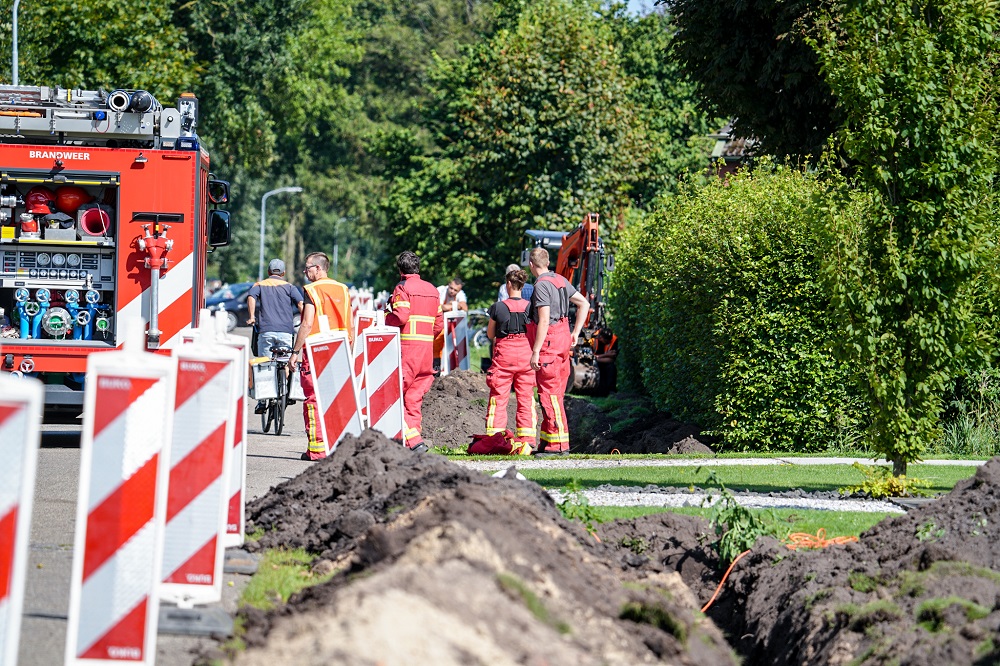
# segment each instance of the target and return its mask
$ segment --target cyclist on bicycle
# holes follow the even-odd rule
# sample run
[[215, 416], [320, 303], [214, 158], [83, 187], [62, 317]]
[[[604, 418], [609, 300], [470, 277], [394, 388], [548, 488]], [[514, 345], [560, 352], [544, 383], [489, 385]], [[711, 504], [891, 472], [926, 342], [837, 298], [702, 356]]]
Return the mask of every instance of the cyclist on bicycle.
[[[267, 279], [252, 286], [248, 293], [248, 325], [255, 326], [258, 332], [257, 354], [270, 356], [273, 348], [279, 346], [292, 347], [294, 331], [294, 316], [296, 311], [301, 315], [303, 308], [303, 300], [297, 288], [283, 279], [285, 274], [285, 263], [278, 258], [270, 260]], [[264, 409], [264, 402], [259, 400], [254, 413], [262, 413]]]

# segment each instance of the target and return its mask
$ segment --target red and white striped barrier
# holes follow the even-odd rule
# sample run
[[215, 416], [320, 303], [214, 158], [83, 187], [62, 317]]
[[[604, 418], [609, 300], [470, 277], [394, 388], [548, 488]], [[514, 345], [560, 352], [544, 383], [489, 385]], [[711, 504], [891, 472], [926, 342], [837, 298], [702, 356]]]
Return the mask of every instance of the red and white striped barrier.
[[377, 324], [366, 329], [363, 335], [364, 344], [365, 372], [368, 390], [367, 397], [367, 404], [369, 427], [380, 431], [390, 438], [403, 442], [405, 427], [403, 417], [402, 382], [400, 335], [399, 329], [382, 325], [382, 317]]
[[224, 549], [222, 538], [226, 531], [230, 495], [228, 486], [235, 427], [234, 408], [238, 391], [245, 390], [238, 384], [243, 356], [237, 350], [217, 342], [212, 319], [203, 310], [199, 334], [193, 344], [182, 345], [174, 350], [177, 366], [177, 373], [163, 562], [160, 598], [187, 607], [221, 600]]
[[[215, 332], [222, 343], [235, 349], [242, 355], [238, 368], [237, 386], [241, 387], [234, 400], [232, 417], [234, 424], [233, 444], [228, 485], [230, 495], [226, 525], [226, 532], [222, 538], [224, 548], [241, 546], [245, 541], [245, 507], [248, 430], [248, 407], [245, 388], [249, 381], [250, 341], [242, 336], [226, 334], [227, 322], [225, 311], [215, 311]], [[183, 332], [182, 344], [193, 344], [198, 337], [198, 329], [188, 329]]]
[[467, 311], [458, 310], [444, 313], [445, 341], [441, 374], [446, 375], [455, 370], [470, 370], [470, 365], [467, 317]]
[[227, 323], [224, 313], [216, 312], [217, 333], [223, 343], [237, 350], [241, 356], [237, 366], [237, 389], [233, 406], [234, 428], [232, 454], [230, 458], [230, 470], [228, 482], [229, 498], [226, 532], [223, 536], [223, 547], [242, 546], [245, 540], [245, 514], [248, 434], [248, 407], [246, 392], [249, 377], [250, 347], [249, 340], [240, 336], [226, 335], [225, 331]]
[[373, 310], [359, 311], [354, 321], [355, 325], [354, 346], [352, 352], [354, 367], [354, 380], [358, 397], [358, 401], [361, 408], [361, 415], [363, 423], [367, 421], [367, 384], [364, 371], [364, 356], [362, 335], [366, 329], [375, 324], [377, 314]]
[[[354, 366], [347, 332], [338, 330], [321, 330], [321, 332], [307, 337], [305, 344], [310, 366], [313, 376], [321, 429], [328, 456], [332, 453], [346, 434], [359, 435], [363, 430], [354, 378]], [[320, 328], [326, 328], [322, 322]]]
[[0, 469], [0, 666], [15, 666], [17, 662], [21, 621], [24, 597], [30, 528], [42, 413], [43, 387], [37, 380], [0, 376], [0, 460], [4, 461]]
[[175, 359], [144, 352], [144, 323], [137, 317], [123, 323], [127, 331], [124, 351], [88, 355], [81, 448], [81, 464], [65, 664], [87, 664], [115, 662], [154, 664], [164, 529], [176, 367]]
[[374, 309], [374, 295], [372, 290], [365, 288], [358, 290], [352, 288], [350, 291], [351, 306], [352, 318], [356, 318], [360, 312], [371, 311]]

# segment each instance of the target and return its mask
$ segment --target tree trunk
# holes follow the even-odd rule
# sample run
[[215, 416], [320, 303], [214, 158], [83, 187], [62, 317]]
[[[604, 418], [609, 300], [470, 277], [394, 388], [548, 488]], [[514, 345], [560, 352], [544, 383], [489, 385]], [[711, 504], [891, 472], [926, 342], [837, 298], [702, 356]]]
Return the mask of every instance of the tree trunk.
[[906, 475], [907, 468], [907, 464], [906, 460], [895, 456], [892, 460], [893, 466], [893, 475], [898, 477]]

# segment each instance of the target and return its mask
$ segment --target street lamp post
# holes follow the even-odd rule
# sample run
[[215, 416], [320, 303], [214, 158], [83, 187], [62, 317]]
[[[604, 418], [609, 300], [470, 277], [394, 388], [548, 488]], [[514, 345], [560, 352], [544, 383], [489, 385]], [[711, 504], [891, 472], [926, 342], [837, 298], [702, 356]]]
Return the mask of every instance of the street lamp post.
[[296, 186], [291, 187], [282, 187], [266, 192], [261, 199], [260, 245], [259, 256], [259, 270], [258, 281], [262, 281], [264, 277], [264, 265], [266, 214], [266, 200], [271, 196], [275, 194], [288, 192], [289, 193], [301, 193], [303, 188]]
[[14, 0], [13, 7], [12, 27], [13, 31], [12, 58], [12, 84], [15, 86], [19, 85], [18, 58], [18, 8], [20, 0]]

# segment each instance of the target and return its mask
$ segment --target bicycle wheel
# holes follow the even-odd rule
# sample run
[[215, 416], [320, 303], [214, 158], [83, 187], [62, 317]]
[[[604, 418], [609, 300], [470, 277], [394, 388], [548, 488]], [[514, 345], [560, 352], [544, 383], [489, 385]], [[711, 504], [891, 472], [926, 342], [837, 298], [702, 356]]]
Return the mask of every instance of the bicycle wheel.
[[[275, 435], [281, 435], [284, 423], [284, 415], [287, 404], [287, 380], [280, 380], [276, 382], [277, 386], [278, 397], [274, 401], [275, 405], [274, 410], [274, 421]], [[285, 369], [281, 367], [279, 371], [282, 375]]]
[[268, 399], [266, 402], [266, 406], [264, 411], [261, 415], [262, 428], [264, 433], [268, 433], [274, 420], [275, 403], [275, 399]]
[[475, 331], [473, 337], [473, 345], [477, 348], [489, 347], [489, 340], [486, 327], [482, 327]]
[[283, 394], [276, 400], [274, 425], [275, 427], [275, 435], [279, 435], [282, 433], [285, 416], [285, 411], [287, 404], [287, 394]]

